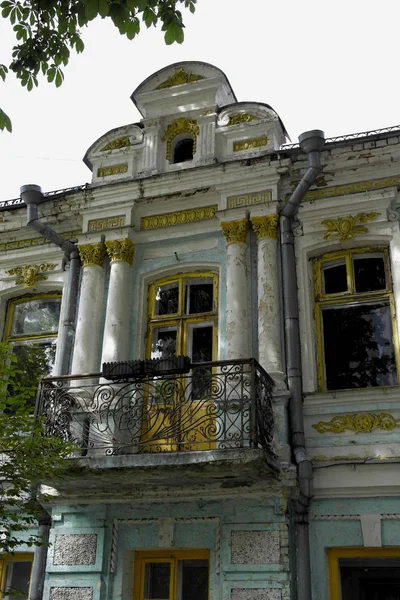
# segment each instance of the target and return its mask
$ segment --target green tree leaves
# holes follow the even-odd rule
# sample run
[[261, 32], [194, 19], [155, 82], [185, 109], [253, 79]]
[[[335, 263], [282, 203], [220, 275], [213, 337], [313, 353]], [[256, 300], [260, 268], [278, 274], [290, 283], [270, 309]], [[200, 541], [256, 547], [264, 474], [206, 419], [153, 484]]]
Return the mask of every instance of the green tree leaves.
[[[68, 64], [71, 50], [81, 53], [84, 49], [84, 44], [81, 38], [79, 29], [85, 26], [98, 17], [110, 19], [121, 34], [132, 40], [140, 33], [141, 23], [148, 27], [161, 25], [166, 45], [184, 42], [184, 27], [182, 14], [178, 8], [183, 7], [194, 13], [196, 0], [7, 0], [0, 1], [1, 16], [11, 21], [17, 42], [13, 49], [11, 62], [9, 66], [0, 65], [0, 77], [4, 82], [10, 70], [29, 91], [38, 85], [38, 78], [40, 74], [46, 77], [48, 82], [60, 86], [65, 78], [61, 67]], [[0, 108], [0, 130], [11, 131], [11, 123], [9, 118]]]

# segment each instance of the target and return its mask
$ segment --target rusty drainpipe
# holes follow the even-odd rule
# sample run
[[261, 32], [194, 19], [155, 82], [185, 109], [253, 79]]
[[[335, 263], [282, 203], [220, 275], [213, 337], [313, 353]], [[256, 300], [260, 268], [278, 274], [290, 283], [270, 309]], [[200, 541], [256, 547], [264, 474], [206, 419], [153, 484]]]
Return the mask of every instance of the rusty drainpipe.
[[313, 477], [312, 464], [308, 457], [305, 445], [303, 414], [303, 398], [299, 319], [295, 250], [292, 226], [293, 220], [297, 213], [301, 201], [321, 170], [320, 153], [323, 148], [325, 137], [321, 130], [313, 130], [299, 135], [300, 150], [308, 154], [309, 167], [289, 200], [280, 211], [282, 274], [287, 378], [290, 395], [289, 411], [290, 415], [291, 444], [298, 471], [298, 479], [299, 495], [295, 507], [297, 596], [297, 600], [311, 600], [311, 581], [308, 513], [313, 494]]

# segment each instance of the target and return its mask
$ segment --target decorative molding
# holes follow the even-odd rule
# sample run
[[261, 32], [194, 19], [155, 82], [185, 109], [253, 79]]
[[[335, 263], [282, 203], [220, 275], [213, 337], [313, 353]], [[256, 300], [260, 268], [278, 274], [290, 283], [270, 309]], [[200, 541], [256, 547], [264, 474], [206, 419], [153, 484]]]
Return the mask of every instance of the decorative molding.
[[170, 88], [176, 86], [194, 82], [199, 81], [205, 79], [205, 77], [200, 75], [196, 75], [189, 71], [185, 71], [183, 67], [176, 67], [175, 73], [157, 86], [156, 90], [160, 90]]
[[221, 222], [221, 227], [224, 235], [227, 241], [227, 245], [234, 243], [242, 243], [246, 244], [246, 240], [249, 229], [249, 224], [247, 219], [240, 219], [240, 220], [225, 222]]
[[126, 239], [114, 240], [105, 242], [108, 254], [112, 262], [125, 262], [131, 265], [133, 264], [134, 248], [134, 243], [128, 238], [124, 238]]
[[303, 234], [303, 224], [301, 220], [299, 219], [298, 214], [295, 214], [292, 218], [292, 231], [294, 236], [297, 237], [301, 237]]
[[369, 433], [378, 428], [387, 431], [391, 431], [398, 426], [400, 419], [397, 419], [388, 413], [375, 414], [373, 413], [355, 413], [357, 414], [337, 415], [328, 422], [319, 421], [321, 422], [311, 425], [320, 433], [324, 433], [331, 432], [337, 434], [345, 432], [346, 430], [353, 431], [357, 433]]
[[363, 234], [368, 232], [368, 228], [362, 224], [375, 219], [381, 214], [376, 212], [372, 212], [370, 213], [360, 213], [354, 216], [350, 215], [346, 217], [341, 217], [337, 219], [328, 219], [321, 222], [321, 224], [327, 229], [327, 233], [324, 235], [324, 239], [329, 239], [337, 235], [338, 239], [342, 241], [351, 240], [354, 235]]
[[128, 164], [124, 163], [126, 164], [122, 164], [109, 166], [99, 168], [97, 172], [97, 177], [106, 177], [114, 175], [127, 173], [128, 169]]
[[218, 205], [213, 205], [195, 209], [191, 209], [145, 217], [141, 218], [141, 229], [144, 230], [154, 229], [185, 224], [200, 221], [207, 220], [215, 218], [215, 214], [218, 208]]
[[[0, 251], [13, 250], [35, 246], [39, 245], [50, 244], [49, 239], [42, 237], [37, 238], [33, 238], [2, 243], [0, 245]], [[81, 233], [80, 229], [79, 231], [70, 232], [61, 234], [63, 237], [71, 241], [76, 240], [76, 236]]]
[[102, 153], [104, 151], [120, 149], [122, 148], [131, 146], [131, 143], [128, 137], [121, 137], [113, 140], [101, 149]]
[[179, 117], [169, 124], [165, 133], [162, 139], [163, 142], [167, 141], [166, 154], [166, 159], [170, 161], [171, 155], [171, 150], [172, 142], [176, 136], [185, 133], [189, 134], [193, 139], [193, 156], [196, 152], [197, 144], [197, 136], [199, 135], [200, 131], [197, 120], [193, 119], [187, 119], [183, 117]]
[[104, 260], [106, 255], [106, 250], [104, 244], [100, 242], [101, 243], [96, 243], [79, 245], [79, 252], [83, 267], [96, 266], [103, 267]]
[[233, 142], [233, 151], [235, 152], [249, 150], [268, 145], [268, 138], [266, 135], [261, 137], [246, 140]]
[[227, 197], [227, 209], [245, 206], [250, 206], [260, 204], [268, 203], [272, 201], [272, 190], [266, 190], [264, 191], [256, 192], [248, 194], [244, 194], [233, 196]]
[[118, 215], [110, 217], [107, 218], [90, 220], [88, 223], [88, 231], [101, 231], [109, 229], [118, 228], [124, 226], [126, 222], [126, 215]]
[[24, 287], [34, 287], [38, 281], [47, 280], [46, 276], [41, 273], [44, 271], [54, 270], [57, 265], [56, 263], [45, 263], [38, 265], [27, 265], [10, 269], [5, 272], [10, 276], [17, 275], [15, 285], [24, 284]]
[[228, 121], [227, 126], [229, 126], [256, 121], [260, 120], [260, 117], [251, 114], [245, 113], [240, 113], [236, 114], [233, 114], [229, 116], [229, 120]]
[[256, 235], [257, 239], [260, 239], [268, 237], [270, 238], [277, 239], [277, 227], [279, 220], [279, 216], [275, 214], [271, 215], [251, 217], [251, 221], [253, 229]]
[[305, 194], [302, 201], [310, 201], [337, 196], [341, 196], [358, 193], [379, 189], [396, 186], [400, 184], [400, 176], [395, 177], [385, 178], [380, 179], [364, 181], [345, 185], [328, 187], [321, 189], [310, 191]]

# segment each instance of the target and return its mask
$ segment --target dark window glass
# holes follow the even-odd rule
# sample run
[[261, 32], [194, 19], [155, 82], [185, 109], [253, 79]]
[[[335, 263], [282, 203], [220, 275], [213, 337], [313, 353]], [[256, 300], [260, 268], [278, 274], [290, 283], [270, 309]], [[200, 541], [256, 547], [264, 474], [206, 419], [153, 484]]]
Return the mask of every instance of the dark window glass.
[[152, 349], [151, 358], [164, 359], [171, 357], [176, 355], [176, 351], [177, 333], [176, 329], [170, 328], [158, 328], [153, 330]]
[[53, 333], [57, 332], [58, 328], [60, 313], [60, 299], [56, 298], [52, 299], [39, 299], [15, 304], [11, 332], [11, 336], [27, 336], [45, 333]]
[[347, 283], [347, 276], [346, 265], [343, 261], [343, 264], [339, 264], [338, 265], [336, 261], [332, 261], [332, 263], [327, 263], [323, 265], [324, 289], [324, 294], [331, 294], [345, 292], [348, 290]]
[[[207, 312], [211, 312], [213, 309], [213, 283], [189, 283], [186, 287], [186, 298], [185, 305], [188, 309], [188, 314], [197, 314]], [[188, 296], [189, 298], [189, 304], [188, 301]]]
[[156, 288], [155, 315], [161, 315], [175, 314], [178, 312], [179, 300], [179, 289], [177, 281], [176, 283], [169, 284]]
[[357, 292], [365, 292], [386, 289], [386, 282], [384, 264], [383, 258], [379, 257], [365, 258], [360, 258], [354, 257], [354, 265], [355, 291]]
[[155, 562], [153, 563], [146, 563], [145, 570], [144, 598], [152, 600], [168, 600], [170, 591], [170, 571], [171, 567], [170, 563]]
[[7, 599], [17, 598], [20, 600], [27, 600], [28, 596], [32, 563], [27, 561], [11, 561], [7, 563], [5, 578], [5, 596]]
[[352, 567], [341, 568], [342, 600], [400, 600], [400, 579], [398, 567], [386, 567], [379, 568], [366, 566], [362, 568]]
[[174, 149], [173, 158], [173, 163], [179, 163], [193, 160], [193, 138], [188, 138], [177, 141]]
[[322, 311], [326, 380], [327, 390], [393, 385], [397, 383], [394, 349], [392, 339], [392, 331], [391, 312], [388, 304], [381, 303], [329, 308]]
[[[213, 335], [213, 326], [202, 327], [196, 327], [192, 329], [192, 362], [197, 363], [212, 361]], [[208, 367], [197, 367], [192, 370], [192, 382], [191, 399], [196, 400], [203, 399], [210, 396], [211, 392], [212, 376], [212, 369]]]
[[182, 600], [207, 600], [208, 596], [208, 560], [184, 560], [180, 562], [180, 573], [179, 573], [181, 581], [181, 593], [178, 597]]

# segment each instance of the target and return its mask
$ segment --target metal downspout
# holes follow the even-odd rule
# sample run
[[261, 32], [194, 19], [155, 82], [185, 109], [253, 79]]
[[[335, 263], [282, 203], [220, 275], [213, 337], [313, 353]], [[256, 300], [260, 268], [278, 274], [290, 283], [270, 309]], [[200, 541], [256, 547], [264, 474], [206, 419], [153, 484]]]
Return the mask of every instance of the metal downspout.
[[289, 200], [280, 212], [282, 273], [287, 374], [290, 397], [289, 409], [290, 413], [291, 443], [295, 460], [298, 467], [298, 474], [299, 496], [295, 506], [297, 593], [297, 600], [311, 600], [311, 582], [308, 514], [313, 492], [313, 476], [312, 465], [307, 455], [305, 444], [303, 413], [303, 402], [299, 318], [295, 250], [292, 223], [293, 218], [297, 213], [301, 201], [321, 170], [320, 153], [324, 145], [324, 133], [318, 129], [299, 135], [300, 148], [308, 155], [309, 167]]
[[[59, 358], [57, 371], [54, 376], [68, 375], [69, 365], [74, 341], [75, 323], [80, 270], [80, 259], [77, 245], [63, 238], [53, 230], [39, 220], [37, 205], [43, 201], [43, 196], [41, 188], [35, 185], [26, 185], [20, 188], [20, 196], [27, 206], [27, 225], [32, 227], [44, 237], [59, 247], [65, 254], [67, 260], [70, 264], [69, 274], [65, 290], [65, 311], [58, 337]], [[51, 516], [42, 506], [42, 512], [38, 520], [38, 535], [43, 539], [43, 545], [35, 547], [30, 590], [30, 600], [38, 600], [42, 598], [51, 523]], [[36, 489], [32, 496], [36, 497]]]

